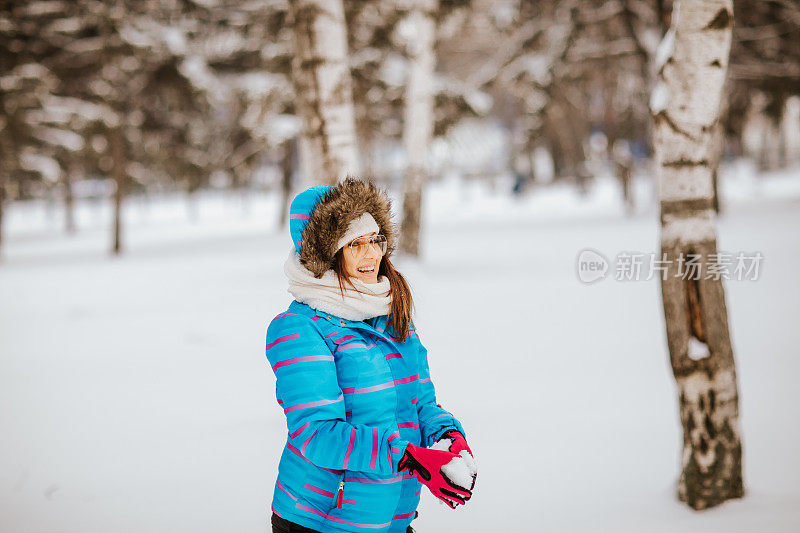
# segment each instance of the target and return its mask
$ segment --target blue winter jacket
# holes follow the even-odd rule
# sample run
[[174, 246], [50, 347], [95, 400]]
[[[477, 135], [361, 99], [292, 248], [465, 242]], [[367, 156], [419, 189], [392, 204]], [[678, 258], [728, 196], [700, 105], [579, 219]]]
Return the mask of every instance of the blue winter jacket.
[[267, 331], [266, 354], [276, 376], [276, 397], [287, 418], [287, 441], [280, 461], [272, 508], [280, 517], [321, 532], [366, 531], [405, 532], [418, 506], [422, 485], [408, 473], [398, 474], [397, 466], [407, 444], [430, 446], [448, 429], [464, 430], [454, 416], [437, 405], [427, 361], [427, 353], [412, 325], [407, 341], [401, 343], [391, 335], [392, 329], [385, 316], [359, 321], [347, 320], [312, 309], [307, 305], [293, 300], [287, 311], [273, 318]]

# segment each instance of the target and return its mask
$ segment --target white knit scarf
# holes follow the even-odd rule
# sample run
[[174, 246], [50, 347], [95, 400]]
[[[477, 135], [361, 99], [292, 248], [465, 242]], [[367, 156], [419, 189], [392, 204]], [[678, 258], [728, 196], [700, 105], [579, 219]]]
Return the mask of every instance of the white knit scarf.
[[390, 282], [386, 276], [381, 276], [376, 284], [367, 284], [354, 277], [349, 278], [357, 290], [344, 283], [344, 299], [341, 294], [337, 276], [333, 270], [326, 271], [321, 278], [315, 278], [312, 273], [300, 263], [299, 256], [293, 248], [284, 265], [284, 271], [289, 281], [289, 292], [298, 301], [318, 310], [349, 320], [363, 320], [377, 316], [388, 315], [390, 311], [391, 299]]

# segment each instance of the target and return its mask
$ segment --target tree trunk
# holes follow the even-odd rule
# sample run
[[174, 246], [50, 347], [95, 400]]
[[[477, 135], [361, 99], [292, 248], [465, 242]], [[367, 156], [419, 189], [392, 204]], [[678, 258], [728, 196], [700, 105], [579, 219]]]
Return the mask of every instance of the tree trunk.
[[116, 255], [120, 254], [122, 250], [121, 234], [122, 216], [122, 204], [126, 189], [127, 182], [125, 138], [122, 125], [111, 130], [111, 137], [110, 142], [113, 161], [113, 177], [116, 185], [114, 197], [114, 214], [113, 237], [113, 244], [112, 253]]
[[724, 127], [720, 121], [714, 127], [710, 161], [712, 172], [712, 207], [718, 216], [721, 212], [721, 207], [719, 189], [719, 166], [724, 152], [725, 136]]
[[759, 169], [763, 171], [772, 171], [778, 169], [780, 165], [779, 146], [780, 141], [778, 128], [772, 118], [766, 116], [763, 120], [763, 124], [762, 141], [760, 146], [759, 165]]
[[62, 172], [64, 195], [65, 221], [65, 229], [68, 234], [74, 234], [76, 230], [74, 212], [74, 197], [72, 187], [72, 173], [70, 169], [68, 169]]
[[281, 162], [282, 177], [281, 182], [281, 190], [282, 198], [279, 222], [280, 227], [288, 227], [289, 208], [292, 197], [292, 178], [295, 167], [295, 150], [296, 142], [293, 138], [285, 142], [282, 147], [283, 155]]
[[730, 91], [731, 84], [727, 82], [723, 85], [720, 106], [719, 117], [713, 129], [713, 135], [710, 158], [712, 173], [712, 182], [713, 194], [712, 205], [716, 214], [721, 214], [721, 203], [719, 181], [719, 166], [723, 158], [726, 146], [726, 132], [725, 123], [730, 112], [730, 101], [728, 94]]
[[614, 150], [613, 158], [614, 167], [622, 188], [624, 206], [627, 215], [633, 214], [634, 210], [634, 202], [631, 187], [631, 160], [620, 150]]
[[585, 120], [572, 110], [570, 104], [555, 94], [548, 103], [545, 113], [545, 127], [550, 143], [550, 149], [554, 164], [555, 178], [572, 177], [578, 185], [582, 193], [586, 192], [586, 183], [590, 176], [587, 171], [585, 163], [586, 155], [583, 146], [583, 142], [588, 125]]
[[[661, 250], [667, 266], [666, 276], [662, 278], [662, 293], [670, 360], [679, 391], [680, 416], [684, 432], [681, 473], [677, 497], [695, 509], [704, 509], [743, 495], [742, 450], [738, 420], [738, 396], [734, 358], [730, 338], [722, 281], [709, 274], [709, 266], [717, 259], [715, 217], [712, 205], [712, 162], [715, 127], [719, 119], [720, 100], [728, 62], [733, 16], [731, 0], [676, 0], [672, 19], [673, 26], [664, 43], [667, 59], [660, 67], [660, 78], [653, 94], [654, 138], [660, 183], [661, 233]], [[683, 271], [687, 254], [697, 254], [701, 262], [697, 275]]]
[[5, 173], [1, 167], [0, 169], [0, 251], [2, 250], [3, 238], [3, 221], [5, 201]]
[[438, 8], [438, 0], [412, 0], [410, 8], [409, 23], [415, 30], [415, 34], [407, 45], [409, 60], [409, 71], [405, 99], [403, 139], [408, 160], [403, 205], [403, 215], [400, 234], [400, 248], [402, 252], [414, 256], [419, 256], [419, 246], [423, 190], [427, 179], [427, 154], [433, 130], [433, 79], [435, 64], [434, 44], [435, 34], [435, 13]]
[[787, 99], [784, 108], [782, 119], [782, 128], [786, 144], [785, 146], [787, 161], [787, 166], [797, 165], [800, 161], [800, 96], [794, 96]]
[[321, 184], [333, 185], [349, 174], [359, 174], [359, 169], [352, 95], [352, 82], [349, 71], [345, 20], [342, 0], [290, 0], [290, 9], [293, 21], [295, 52], [292, 69], [299, 113], [302, 119], [302, 134], [304, 142], [301, 165], [304, 185]]

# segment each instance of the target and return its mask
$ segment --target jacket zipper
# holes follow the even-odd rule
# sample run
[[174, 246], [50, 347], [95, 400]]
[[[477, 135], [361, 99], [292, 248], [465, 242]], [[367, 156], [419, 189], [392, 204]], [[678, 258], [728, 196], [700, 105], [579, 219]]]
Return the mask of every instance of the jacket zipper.
[[340, 483], [338, 487], [337, 496], [337, 501], [336, 508], [341, 509], [343, 505], [343, 495], [344, 481], [343, 479]]

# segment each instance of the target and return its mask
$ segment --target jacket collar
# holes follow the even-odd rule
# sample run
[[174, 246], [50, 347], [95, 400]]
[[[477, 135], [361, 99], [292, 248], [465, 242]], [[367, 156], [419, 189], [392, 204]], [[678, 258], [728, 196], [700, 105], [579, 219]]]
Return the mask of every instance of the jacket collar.
[[[375, 326], [369, 324], [374, 319], [368, 319], [370, 322], [349, 320], [312, 308], [306, 304], [294, 300], [290, 306], [290, 308], [294, 307], [293, 311], [312, 317], [316, 316], [329, 322], [335, 326], [359, 329], [363, 330], [391, 341], [394, 340], [385, 331], [388, 324], [387, 317], [380, 317], [374, 322]], [[384, 329], [377, 329], [379, 327]]]

